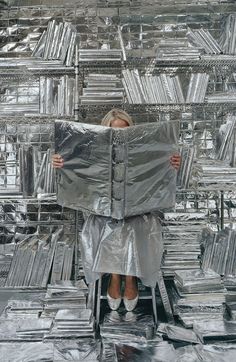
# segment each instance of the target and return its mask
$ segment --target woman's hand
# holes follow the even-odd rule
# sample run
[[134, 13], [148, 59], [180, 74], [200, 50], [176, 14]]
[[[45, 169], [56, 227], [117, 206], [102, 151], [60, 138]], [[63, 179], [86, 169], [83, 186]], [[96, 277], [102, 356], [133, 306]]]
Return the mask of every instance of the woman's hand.
[[181, 159], [180, 155], [177, 153], [173, 155], [170, 158], [170, 162], [173, 167], [178, 171], [180, 167]]
[[64, 161], [62, 157], [58, 154], [54, 154], [52, 157], [52, 164], [53, 168], [62, 168], [64, 165]]

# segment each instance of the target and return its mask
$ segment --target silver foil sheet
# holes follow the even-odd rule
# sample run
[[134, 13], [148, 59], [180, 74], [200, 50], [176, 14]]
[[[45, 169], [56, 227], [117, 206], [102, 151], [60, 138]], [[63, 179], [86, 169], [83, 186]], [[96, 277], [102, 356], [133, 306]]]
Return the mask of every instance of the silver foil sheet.
[[223, 322], [223, 315], [222, 311], [214, 311], [204, 312], [197, 311], [199, 312], [178, 312], [178, 318], [179, 320], [185, 328], [191, 328], [193, 327], [193, 323], [196, 322], [204, 320], [213, 320], [211, 319], [217, 320], [221, 319]]
[[108, 340], [103, 343], [103, 350], [102, 361], [107, 362], [121, 362], [125, 361], [140, 362], [149, 362], [153, 361], [168, 362], [172, 362], [176, 361], [176, 356], [174, 346], [165, 341], [154, 341], [149, 344], [145, 344], [140, 342], [132, 343], [128, 341], [123, 343], [118, 341], [114, 342]]
[[177, 326], [169, 324], [161, 323], [158, 327], [157, 332], [161, 333], [162, 334], [170, 340], [195, 344], [201, 343], [194, 331], [190, 330]]
[[58, 341], [54, 343], [54, 360], [58, 361], [72, 361], [95, 362], [100, 360], [101, 348], [101, 342], [98, 340], [84, 338], [80, 340], [74, 340]]
[[63, 168], [58, 171], [58, 200], [59, 204], [105, 216], [110, 216], [117, 219], [174, 206], [175, 198], [176, 172], [170, 163], [170, 156], [176, 152], [176, 147], [178, 127], [178, 122], [172, 123], [167, 122], [129, 127], [125, 129], [116, 129], [100, 126], [61, 121], [56, 121], [55, 135], [56, 147], [56, 152], [61, 154], [65, 162]]
[[99, 361], [100, 355], [100, 348], [101, 350], [100, 342], [93, 339], [84, 338], [83, 340], [69, 340], [65, 341], [61, 340], [54, 343], [48, 342], [47, 343], [41, 342], [33, 342], [29, 343], [21, 342], [10, 342], [6, 343], [2, 342], [0, 344], [0, 352], [4, 362], [23, 362], [21, 361], [30, 362], [34, 361], [41, 362], [49, 362], [54, 361], [61, 362], [70, 361], [91, 362], [95, 362]]
[[21, 362], [23, 359], [26, 362], [37, 361], [41, 362], [46, 361], [53, 361], [54, 357], [57, 358], [61, 355], [57, 355], [56, 350], [54, 354], [54, 346], [52, 343], [34, 342], [26, 343], [28, 342], [7, 342], [9, 343], [0, 342], [0, 348], [1, 358], [6, 362], [14, 361], [15, 362]]
[[193, 329], [203, 343], [208, 341], [211, 340], [216, 340], [220, 338], [220, 339], [225, 341], [227, 340], [231, 341], [235, 341], [236, 339], [236, 322], [225, 321], [219, 320], [206, 320], [195, 322], [193, 324]]

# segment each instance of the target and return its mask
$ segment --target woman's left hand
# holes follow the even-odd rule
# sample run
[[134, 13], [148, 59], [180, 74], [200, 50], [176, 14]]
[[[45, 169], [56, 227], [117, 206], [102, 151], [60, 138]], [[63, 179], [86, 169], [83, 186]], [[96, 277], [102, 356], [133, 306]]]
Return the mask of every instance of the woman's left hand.
[[180, 167], [181, 159], [180, 155], [177, 153], [173, 155], [170, 158], [170, 162], [173, 167], [178, 171]]

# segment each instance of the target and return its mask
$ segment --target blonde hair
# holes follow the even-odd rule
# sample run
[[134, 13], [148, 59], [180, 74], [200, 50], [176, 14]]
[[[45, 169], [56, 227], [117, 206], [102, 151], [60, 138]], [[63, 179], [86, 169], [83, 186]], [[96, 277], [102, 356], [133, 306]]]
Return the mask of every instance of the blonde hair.
[[118, 109], [114, 108], [108, 112], [104, 117], [101, 122], [101, 125], [109, 127], [111, 126], [112, 121], [119, 119], [124, 121], [128, 123], [129, 126], [133, 126], [134, 124], [132, 119], [127, 112], [126, 112], [121, 109]]

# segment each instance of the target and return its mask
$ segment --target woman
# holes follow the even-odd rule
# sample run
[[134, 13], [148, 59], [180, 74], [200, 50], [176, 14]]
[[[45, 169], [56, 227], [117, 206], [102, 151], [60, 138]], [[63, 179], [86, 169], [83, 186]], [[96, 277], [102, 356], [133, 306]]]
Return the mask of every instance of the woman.
[[[86, 280], [91, 282], [98, 277], [98, 273], [111, 273], [107, 294], [108, 304], [112, 310], [118, 309], [122, 300], [121, 295], [121, 274], [125, 275], [125, 288], [123, 298], [126, 310], [130, 311], [134, 309], [138, 300], [138, 293], [136, 277], [140, 277], [143, 283], [148, 286], [155, 286], [157, 279], [158, 271], [160, 267], [162, 251], [161, 226], [158, 215], [150, 214], [136, 216], [119, 221], [96, 215], [90, 215], [86, 218], [82, 233], [81, 247]], [[132, 119], [125, 111], [117, 109], [112, 109], [102, 120], [101, 125], [109, 127], [119, 128], [123, 128], [134, 125]], [[62, 168], [64, 164], [62, 157], [58, 154], [53, 155], [53, 168]], [[180, 166], [180, 155], [174, 154], [170, 159], [171, 164], [177, 171]], [[145, 231], [150, 235], [143, 240], [143, 235], [145, 235]], [[86, 249], [90, 249], [89, 257], [88, 254]]]

